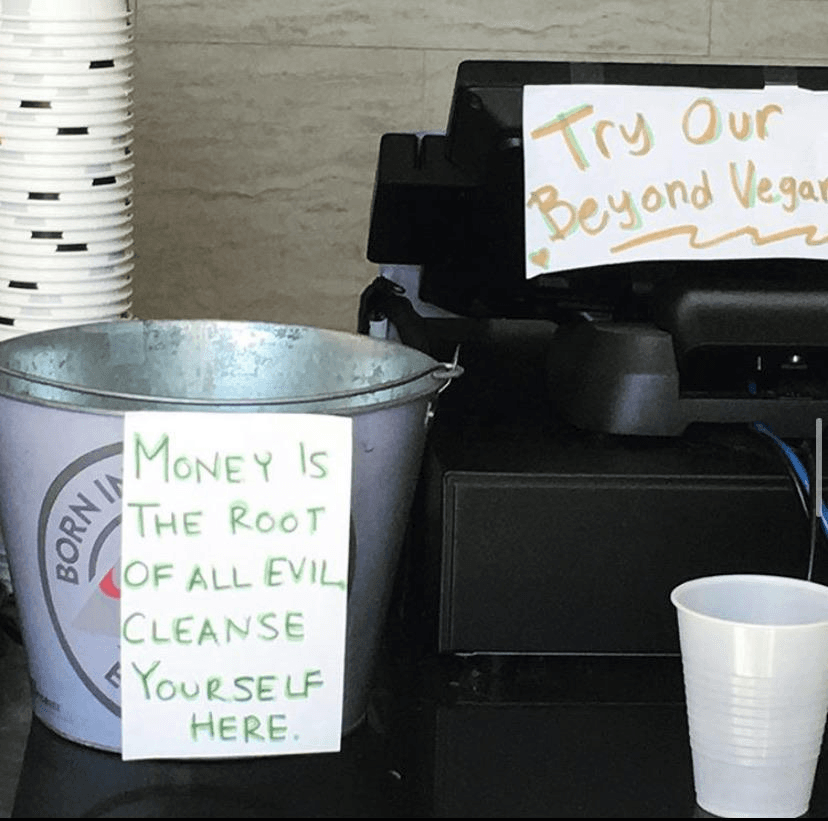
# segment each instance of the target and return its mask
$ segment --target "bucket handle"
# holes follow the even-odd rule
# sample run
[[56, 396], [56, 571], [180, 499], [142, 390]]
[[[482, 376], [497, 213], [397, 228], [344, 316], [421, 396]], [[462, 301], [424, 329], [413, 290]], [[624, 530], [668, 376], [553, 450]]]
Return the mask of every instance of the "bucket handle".
[[452, 380], [462, 375], [464, 370], [459, 364], [459, 359], [460, 345], [455, 348], [454, 356], [451, 362], [438, 363], [436, 367], [431, 370], [431, 375], [436, 379], [440, 379], [445, 380], [443, 385], [438, 388], [437, 393], [440, 394], [449, 386]]
[[411, 375], [387, 382], [379, 386], [352, 389], [327, 394], [284, 398], [212, 399], [190, 398], [182, 398], [136, 394], [80, 386], [30, 374], [0, 365], [0, 374], [71, 392], [108, 398], [151, 403], [205, 406], [249, 406], [307, 404], [350, 398], [403, 386], [420, 380], [430, 375], [436, 379], [445, 381], [436, 392], [441, 393], [450, 384], [451, 380], [462, 374], [464, 369], [457, 364], [459, 353], [459, 346], [451, 363], [442, 362]]

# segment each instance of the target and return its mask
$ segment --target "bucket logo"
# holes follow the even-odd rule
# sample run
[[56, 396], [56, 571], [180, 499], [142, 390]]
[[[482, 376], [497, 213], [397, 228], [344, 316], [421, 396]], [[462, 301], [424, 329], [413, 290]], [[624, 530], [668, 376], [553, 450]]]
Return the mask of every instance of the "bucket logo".
[[73, 669], [96, 699], [115, 715], [120, 717], [120, 570], [122, 471], [123, 443], [113, 443], [85, 454], [65, 467], [51, 484], [41, 506], [38, 527], [38, 560], [45, 600], [56, 634]]

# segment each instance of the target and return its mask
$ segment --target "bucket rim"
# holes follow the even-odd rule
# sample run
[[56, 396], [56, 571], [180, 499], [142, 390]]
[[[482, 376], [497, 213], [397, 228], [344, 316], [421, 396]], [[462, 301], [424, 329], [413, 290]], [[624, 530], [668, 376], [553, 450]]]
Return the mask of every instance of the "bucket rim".
[[[164, 320], [118, 319], [72, 325], [30, 332], [6, 339], [0, 339], [0, 354], [19, 345], [21, 339], [46, 338], [70, 331], [86, 333], [99, 332], [108, 328], [123, 327], [126, 323], [148, 327], [169, 327], [196, 325], [259, 330], [292, 330], [325, 335], [334, 338], [358, 337], [375, 343], [396, 345], [413, 352], [429, 362], [427, 366], [395, 379], [372, 385], [321, 394], [283, 397], [180, 397], [134, 393], [72, 383], [10, 367], [0, 362], [0, 375], [26, 383], [33, 383], [78, 395], [99, 397], [111, 400], [140, 403], [152, 406], [212, 409], [276, 408], [289, 406], [301, 408], [333, 403], [363, 396], [376, 395], [432, 378], [433, 386], [421, 394], [441, 393], [455, 377], [462, 375], [464, 369], [458, 364], [459, 347], [451, 362], [439, 362], [420, 350], [395, 341], [314, 326], [261, 321], [199, 319], [168, 319]], [[124, 410], [81, 406], [48, 398], [22, 395], [0, 384], [0, 395], [15, 400], [81, 412], [122, 414]], [[391, 400], [360, 408], [349, 408], [350, 412], [368, 411], [399, 402]]]

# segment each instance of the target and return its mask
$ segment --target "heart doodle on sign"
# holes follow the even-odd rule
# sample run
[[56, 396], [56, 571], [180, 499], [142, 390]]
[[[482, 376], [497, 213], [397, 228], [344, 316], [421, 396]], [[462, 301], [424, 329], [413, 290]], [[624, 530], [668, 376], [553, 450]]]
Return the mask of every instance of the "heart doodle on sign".
[[547, 248], [543, 248], [529, 255], [529, 258], [532, 263], [540, 267], [545, 268], [549, 261], [550, 254]]

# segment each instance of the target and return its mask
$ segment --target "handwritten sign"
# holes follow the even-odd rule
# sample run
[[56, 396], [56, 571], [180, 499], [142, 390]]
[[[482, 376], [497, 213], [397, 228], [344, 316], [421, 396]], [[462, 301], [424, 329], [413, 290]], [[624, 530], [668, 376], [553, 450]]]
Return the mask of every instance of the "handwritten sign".
[[526, 277], [600, 264], [657, 259], [784, 257], [825, 258], [828, 253], [828, 95], [783, 85], [759, 90], [723, 90], [694, 88], [585, 85], [546, 86], [524, 88], [523, 139], [525, 167]]
[[338, 751], [341, 733], [350, 510], [352, 428], [350, 418], [306, 414], [166, 413], [135, 412], [125, 414], [122, 544], [120, 571], [121, 605], [122, 750], [123, 759], [253, 756]]

